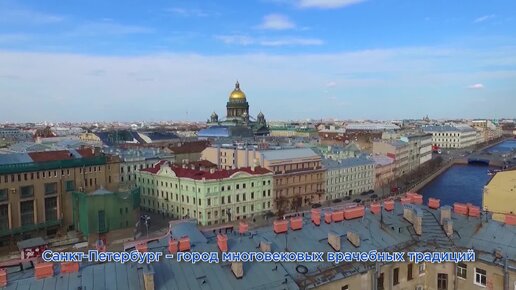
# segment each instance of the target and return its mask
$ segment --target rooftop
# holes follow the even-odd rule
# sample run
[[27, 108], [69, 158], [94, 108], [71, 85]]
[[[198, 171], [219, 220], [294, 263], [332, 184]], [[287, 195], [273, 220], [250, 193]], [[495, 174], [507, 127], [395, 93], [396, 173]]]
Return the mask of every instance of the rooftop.
[[435, 126], [426, 126], [422, 128], [424, 132], [471, 132], [476, 130], [471, 127], [466, 125], [457, 126], [445, 125], [441, 126], [437, 126], [433, 125]]
[[265, 160], [274, 161], [278, 160], [282, 160], [298, 158], [308, 158], [319, 157], [319, 155], [314, 152], [311, 148], [294, 148], [290, 149], [267, 150], [265, 150], [260, 152], [263, 156]]
[[371, 165], [375, 164], [375, 161], [369, 158], [363, 157], [365, 156], [359, 156], [361, 157], [353, 158], [347, 158], [338, 160], [328, 159], [322, 159], [322, 163], [325, 168], [330, 169], [334, 169], [347, 168], [354, 167], [358, 166]]
[[[243, 235], [230, 229], [227, 233], [228, 241], [228, 250], [232, 252], [248, 252], [259, 251], [258, 247], [261, 241], [270, 242], [272, 252], [292, 251], [297, 252], [334, 252], [328, 241], [328, 233], [333, 232], [342, 237], [340, 244], [342, 252], [389, 251], [464, 251], [475, 249], [476, 259], [503, 267], [503, 261], [495, 258], [495, 250], [501, 251], [507, 259], [509, 269], [516, 269], [516, 226], [507, 225], [488, 219], [467, 217], [452, 213], [454, 232], [449, 239], [438, 222], [439, 210], [432, 210], [425, 206], [410, 205], [423, 217], [423, 232], [421, 236], [416, 235], [411, 224], [403, 218], [403, 206], [397, 202], [392, 212], [382, 211], [381, 217], [366, 210], [365, 217], [327, 224], [323, 222], [317, 227], [310, 220], [309, 213], [303, 216], [303, 229], [295, 231], [288, 229], [288, 234], [275, 234], [271, 225], [253, 229]], [[154, 274], [155, 289], [295, 289], [317, 287], [333, 281], [374, 269], [374, 263], [344, 263], [336, 264], [328, 262], [270, 263], [244, 263], [243, 278], [237, 279], [231, 271], [230, 263], [197, 263], [177, 262], [173, 259], [162, 258], [159, 262], [144, 266], [133, 263], [121, 264], [117, 263], [83, 264], [80, 269], [80, 273], [62, 274], [53, 277], [38, 280], [34, 279], [33, 269], [9, 274], [9, 283], [6, 289], [79, 289], [94, 289], [106, 287], [116, 289], [142, 289], [142, 272], [145, 267], [150, 267]], [[158, 251], [167, 253], [168, 238], [178, 239], [184, 236], [189, 236], [192, 251], [201, 252], [218, 252], [216, 234], [221, 230], [214, 229], [202, 231], [196, 226], [195, 221], [171, 223], [169, 234], [162, 238], [148, 243], [148, 250], [154, 252]], [[349, 230], [358, 233], [360, 244], [357, 248], [345, 238]], [[300, 265], [307, 268], [306, 274], [297, 270]]]
[[[153, 166], [153, 167], [140, 170], [140, 171], [149, 173], [154, 174], [158, 173], [162, 169], [168, 168], [173, 172], [176, 177], [184, 178], [188, 178], [198, 180], [212, 180], [225, 179], [229, 178], [235, 174], [239, 172], [246, 173], [252, 175], [261, 175], [271, 173], [268, 169], [261, 167], [257, 167], [253, 168], [249, 167], [240, 167], [242, 168], [228, 170], [220, 169], [207, 170], [193, 169], [187, 165], [183, 166], [178, 166], [162, 160]], [[195, 167], [195, 163], [190, 165]]]

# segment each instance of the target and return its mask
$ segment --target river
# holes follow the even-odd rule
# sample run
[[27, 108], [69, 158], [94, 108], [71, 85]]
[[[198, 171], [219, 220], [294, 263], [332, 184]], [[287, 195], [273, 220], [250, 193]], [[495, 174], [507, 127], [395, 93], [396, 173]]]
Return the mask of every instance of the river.
[[516, 149], [516, 140], [505, 140], [505, 141], [496, 145], [486, 149], [485, 151], [491, 153], [506, 153]]
[[482, 203], [482, 196], [483, 188], [489, 179], [491, 177], [486, 173], [490, 167], [478, 165], [454, 165], [418, 192], [423, 195], [425, 203], [426, 204], [429, 197], [437, 198], [441, 200], [441, 205], [452, 205], [456, 202], [467, 203], [471, 203], [480, 207]]
[[[490, 178], [487, 172], [490, 167], [478, 165], [454, 165], [423, 188], [419, 193], [423, 195], [425, 204], [430, 196], [441, 200], [441, 205], [452, 205], [456, 202], [467, 203], [471, 203], [478, 206], [482, 206], [482, 196], [484, 187]], [[485, 151], [493, 154], [498, 153], [506, 153], [516, 149], [516, 140], [508, 140], [489, 148], [485, 149]]]

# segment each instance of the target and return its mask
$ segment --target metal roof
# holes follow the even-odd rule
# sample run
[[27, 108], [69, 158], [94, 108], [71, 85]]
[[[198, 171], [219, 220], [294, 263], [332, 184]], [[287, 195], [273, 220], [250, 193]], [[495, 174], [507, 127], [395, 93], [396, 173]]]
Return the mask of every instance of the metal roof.
[[[410, 205], [423, 220], [423, 232], [421, 236], [416, 235], [411, 224], [403, 218], [403, 206], [397, 201], [393, 212], [382, 211], [382, 216], [373, 214], [367, 209], [364, 217], [331, 224], [321, 223], [319, 227], [310, 222], [309, 214], [303, 215], [303, 229], [295, 231], [289, 230], [287, 234], [275, 234], [271, 225], [253, 229], [241, 236], [236, 230], [228, 232], [228, 250], [233, 252], [258, 251], [260, 241], [265, 240], [271, 243], [272, 251], [315, 252], [329, 252], [333, 250], [328, 243], [328, 232], [334, 232], [341, 236], [341, 252], [374, 251], [465, 251], [472, 247], [477, 253], [476, 259], [502, 266], [502, 261], [494, 259], [494, 251], [499, 250], [509, 258], [509, 267], [516, 269], [516, 226], [505, 225], [495, 221], [463, 216], [452, 213], [454, 233], [449, 239], [438, 222], [439, 211], [416, 205]], [[9, 274], [9, 283], [6, 289], [76, 289], [80, 286], [86, 289], [142, 289], [142, 272], [145, 267], [153, 267], [155, 289], [294, 289], [314, 287], [373, 269], [375, 264], [367, 263], [341, 263], [336, 265], [330, 262], [258, 263], [244, 262], [244, 276], [240, 279], [235, 278], [230, 268], [230, 263], [207, 263], [199, 262], [194, 264], [162, 258], [160, 262], [147, 266], [130, 263], [123, 264], [107, 263], [94, 265], [90, 264], [83, 264], [79, 273], [57, 275], [53, 277], [39, 280], [33, 279], [33, 269]], [[171, 236], [176, 239], [186, 235], [191, 239], [191, 251], [202, 252], [217, 252], [216, 234], [217, 230], [200, 231], [194, 221], [186, 221], [171, 225]], [[167, 254], [167, 237], [148, 243], [148, 251], [162, 251]], [[359, 234], [360, 246], [355, 248], [346, 238], [348, 230]], [[301, 264], [308, 269], [308, 273], [299, 273], [296, 269]]]
[[362, 157], [354, 158], [347, 158], [338, 160], [328, 159], [322, 159], [322, 163], [325, 168], [330, 169], [334, 169], [347, 168], [366, 165], [372, 165], [375, 163], [374, 160], [361, 156]]
[[0, 165], [14, 164], [25, 163], [29, 163], [33, 162], [31, 157], [26, 153], [11, 153], [9, 154], [0, 154]]
[[259, 151], [263, 156], [265, 160], [281, 160], [299, 158], [304, 158], [319, 157], [319, 155], [314, 152], [311, 148], [294, 148], [292, 149], [287, 149], [269, 150]]

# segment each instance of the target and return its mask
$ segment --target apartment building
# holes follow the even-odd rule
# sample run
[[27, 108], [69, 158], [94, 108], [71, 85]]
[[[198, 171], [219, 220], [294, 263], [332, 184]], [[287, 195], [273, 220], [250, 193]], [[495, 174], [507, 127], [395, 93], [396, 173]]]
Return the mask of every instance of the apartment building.
[[432, 134], [428, 133], [424, 133], [422, 134], [411, 134], [401, 137], [400, 140], [407, 142], [409, 146], [409, 150], [408, 171], [414, 170], [422, 164], [432, 159]]
[[224, 169], [247, 167], [251, 164], [257, 164], [273, 172], [274, 176], [274, 198], [276, 203], [281, 202], [280, 208], [289, 208], [293, 209], [325, 200], [324, 191], [324, 170], [321, 165], [321, 157], [309, 148], [295, 148], [268, 150], [259, 150], [255, 147], [235, 146], [229, 145], [225, 146], [209, 147], [204, 150], [201, 158], [217, 164], [218, 167]]
[[11, 154], [0, 154], [0, 239], [7, 240], [13, 237], [17, 238], [30, 236], [31, 232], [46, 231], [45, 234], [52, 234], [60, 227], [73, 229], [72, 206], [71, 192], [75, 191], [90, 192], [103, 187], [113, 190], [118, 186], [120, 165], [118, 158], [103, 154], [97, 150], [87, 148], [83, 149]]
[[325, 169], [325, 188], [326, 200], [330, 200], [373, 190], [375, 185], [375, 164], [374, 160], [364, 157], [356, 157], [337, 160], [329, 159], [323, 159], [322, 164]]
[[224, 223], [236, 220], [251, 218], [264, 213], [273, 209], [273, 175], [271, 171], [259, 166], [243, 167], [236, 169], [217, 169], [210, 166], [199, 165], [207, 162], [192, 164], [175, 165], [167, 161], [161, 161], [154, 166], [137, 172], [137, 185], [140, 189], [141, 195], [141, 208], [164, 214], [174, 218], [196, 218], [201, 225], [208, 225]]
[[448, 148], [455, 149], [468, 147], [477, 144], [477, 131], [467, 125], [461, 126], [442, 125], [444, 126], [427, 126], [422, 128], [425, 133], [432, 133], [432, 141], [433, 145], [439, 146], [441, 148]]
[[112, 148], [105, 150], [107, 153], [119, 156], [121, 161], [120, 168], [120, 180], [121, 184], [125, 185], [129, 188], [133, 188], [136, 184], [136, 174], [139, 170], [152, 167], [153, 165], [161, 160], [167, 160], [165, 161], [175, 162], [175, 155], [166, 150], [159, 148], [143, 148], [138, 148], [118, 149]]
[[373, 155], [372, 158], [375, 163], [375, 188], [381, 188], [385, 186], [389, 186], [396, 176], [394, 174], [395, 170], [395, 166], [394, 159], [385, 155]]
[[394, 173], [395, 177], [399, 177], [409, 172], [411, 168], [409, 159], [411, 147], [408, 142], [406, 142], [399, 140], [391, 140], [389, 141], [377, 141], [373, 142], [373, 155], [385, 155], [393, 159], [395, 166]]

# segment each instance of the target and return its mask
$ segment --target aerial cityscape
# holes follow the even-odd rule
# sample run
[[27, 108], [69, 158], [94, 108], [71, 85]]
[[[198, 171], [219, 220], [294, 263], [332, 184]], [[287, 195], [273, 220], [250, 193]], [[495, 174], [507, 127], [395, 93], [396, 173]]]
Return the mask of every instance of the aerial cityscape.
[[267, 0], [236, 2], [168, 1], [134, 2], [107, 1], [71, 2], [0, 0], [0, 94], [3, 104], [0, 116], [0, 289], [158, 289], [238, 289], [437, 290], [516, 289], [516, 40], [514, 36], [516, 2], [507, 1], [481, 1]]

